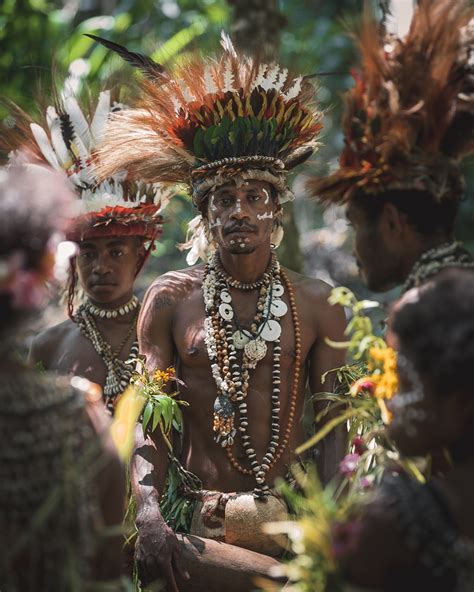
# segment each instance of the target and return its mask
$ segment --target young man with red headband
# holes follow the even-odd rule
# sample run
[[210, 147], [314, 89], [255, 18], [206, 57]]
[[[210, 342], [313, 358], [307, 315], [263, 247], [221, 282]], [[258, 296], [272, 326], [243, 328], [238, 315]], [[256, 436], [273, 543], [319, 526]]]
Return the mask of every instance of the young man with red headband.
[[[83, 376], [102, 387], [106, 406], [112, 413], [116, 398], [128, 385], [138, 351], [136, 327], [140, 304], [134, 293], [134, 282], [161, 231], [162, 218], [158, 213], [162, 204], [157, 185], [128, 181], [123, 171], [99, 183], [96, 177], [94, 149], [103, 135], [110, 113], [123, 109], [121, 105], [111, 102], [110, 91], [100, 92], [94, 116], [84, 114], [75, 97], [70, 96], [64, 99], [61, 105], [47, 107], [46, 116], [47, 126], [43, 127], [23, 117], [17, 117], [17, 126], [7, 139], [9, 149], [27, 145], [33, 161], [50, 165], [66, 174], [74, 186], [80, 206], [80, 213], [71, 223], [66, 238], [78, 244], [78, 250], [71, 262], [68, 293], [68, 307], [69, 319], [44, 331], [34, 339], [30, 353], [31, 361], [57, 373]], [[74, 303], [78, 287], [86, 294], [83, 303], [74, 311]]]

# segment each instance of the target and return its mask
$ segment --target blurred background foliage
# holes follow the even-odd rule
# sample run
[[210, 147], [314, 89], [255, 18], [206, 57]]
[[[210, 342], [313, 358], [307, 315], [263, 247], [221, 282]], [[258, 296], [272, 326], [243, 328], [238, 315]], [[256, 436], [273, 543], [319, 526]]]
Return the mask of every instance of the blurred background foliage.
[[[65, 77], [78, 93], [86, 92], [93, 98], [102, 87], [126, 83], [128, 95], [133, 94], [133, 71], [82, 33], [89, 32], [105, 37], [149, 55], [162, 64], [177, 55], [197, 48], [207, 53], [217, 50], [221, 28], [231, 32], [237, 45], [247, 51], [258, 50], [270, 58], [275, 55], [286, 66], [306, 74], [316, 74], [319, 101], [325, 112], [323, 146], [292, 180], [297, 199], [286, 215], [286, 240], [279, 250], [280, 259], [290, 267], [335, 283], [343, 283], [360, 292], [364, 290], [357, 278], [357, 270], [351, 254], [351, 237], [341, 208], [324, 211], [305, 197], [303, 187], [305, 175], [323, 173], [336, 165], [342, 142], [339, 126], [342, 92], [351, 86], [351, 69], [356, 61], [356, 54], [347, 29], [361, 14], [364, 0], [142, 0], [3, 0], [0, 4], [0, 72], [3, 96], [16, 102], [28, 112], [34, 113], [39, 100], [46, 104], [51, 91], [52, 63], [59, 81]], [[142, 280], [143, 286], [159, 273], [185, 266], [185, 255], [176, 249], [177, 244], [184, 241], [187, 221], [195, 215], [187, 196], [178, 196], [168, 208], [163, 236]], [[474, 209], [470, 198], [462, 206], [458, 234], [472, 250], [474, 246]], [[389, 2], [372, 0], [375, 9], [381, 18]], [[465, 167], [471, 195], [474, 181], [474, 165]], [[4, 108], [0, 117], [5, 118], [7, 114]]]

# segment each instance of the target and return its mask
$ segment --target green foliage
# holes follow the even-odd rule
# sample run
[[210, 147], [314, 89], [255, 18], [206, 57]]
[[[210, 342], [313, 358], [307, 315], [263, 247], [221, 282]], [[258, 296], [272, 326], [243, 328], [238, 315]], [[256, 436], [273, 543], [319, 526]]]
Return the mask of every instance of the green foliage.
[[[360, 495], [355, 489], [347, 495], [344, 491], [344, 481], [338, 485], [334, 482], [323, 488], [315, 470], [310, 468], [306, 474], [300, 468], [293, 471], [299, 489], [295, 490], [286, 485], [281, 485], [281, 490], [297, 517], [294, 521], [272, 523], [266, 527], [267, 532], [274, 535], [283, 534], [289, 539], [292, 558], [282, 566], [281, 571], [289, 580], [283, 589], [292, 592], [340, 592], [347, 591], [334, 556], [332, 543], [333, 529], [335, 525], [345, 523], [351, 518]], [[279, 590], [279, 585], [267, 584], [262, 587], [269, 592]]]
[[188, 496], [186, 496], [186, 492], [195, 491], [202, 489], [202, 484], [196, 476], [188, 471], [186, 471], [175, 457], [170, 455], [168, 472], [167, 474], [165, 490], [160, 503], [160, 509], [163, 517], [167, 524], [176, 532], [180, 532], [189, 533], [194, 507], [194, 501]]
[[169, 368], [164, 371], [157, 369], [150, 373], [141, 359], [137, 371], [132, 377], [131, 384], [144, 399], [141, 421], [144, 437], [153, 432], [159, 427], [170, 451], [172, 450], [171, 437], [172, 428], [178, 432], [182, 433], [183, 423], [182, 411], [179, 406], [187, 406], [188, 402], [177, 399], [179, 392], [168, 392], [170, 382], [181, 382], [176, 378], [174, 368]]

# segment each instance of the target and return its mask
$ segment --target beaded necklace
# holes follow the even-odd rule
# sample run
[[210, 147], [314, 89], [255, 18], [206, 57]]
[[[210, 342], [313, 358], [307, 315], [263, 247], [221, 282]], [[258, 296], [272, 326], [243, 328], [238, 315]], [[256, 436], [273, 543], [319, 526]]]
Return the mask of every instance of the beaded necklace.
[[135, 369], [135, 362], [138, 356], [139, 348], [136, 339], [131, 347], [129, 357], [125, 362], [119, 358], [120, 354], [136, 328], [137, 321], [140, 308], [139, 303], [134, 307], [136, 310], [132, 321], [126, 334], [118, 347], [114, 350], [101, 334], [88, 307], [88, 302], [80, 306], [75, 316], [75, 320], [81, 332], [92, 344], [95, 350], [102, 359], [106, 367], [107, 372], [105, 384], [103, 390], [105, 405], [108, 411], [113, 414], [115, 401], [118, 395], [122, 393], [129, 384], [131, 376]]
[[[213, 428], [216, 442], [225, 448], [231, 465], [244, 474], [253, 475], [257, 484], [253, 492], [256, 497], [263, 497], [269, 493], [269, 487], [265, 482], [267, 473], [280, 458], [287, 446], [293, 423], [297, 397], [301, 351], [300, 329], [292, 286], [274, 255], [261, 279], [253, 284], [241, 284], [224, 273], [217, 252], [206, 266], [203, 291], [206, 310], [205, 329], [205, 341], [213, 375], [218, 391], [214, 406]], [[267, 353], [267, 343], [273, 344], [273, 357], [271, 411], [271, 436], [266, 452], [259, 461], [248, 431], [248, 410], [246, 401], [249, 384], [249, 370], [254, 369]], [[281, 327], [279, 321], [287, 312], [287, 306], [281, 298], [287, 288], [295, 331], [296, 345], [296, 357], [288, 422], [284, 435], [280, 442], [280, 389]], [[249, 330], [245, 330], [237, 325], [229, 286], [245, 290], [259, 289], [256, 314]], [[235, 458], [231, 450], [238, 432], [241, 436], [243, 447], [251, 468], [243, 467]], [[242, 363], [238, 363], [237, 350], [242, 350]], [[238, 430], [234, 422], [238, 411], [239, 419]]]
[[138, 298], [134, 295], [126, 304], [120, 307], [113, 309], [104, 309], [97, 306], [88, 301], [84, 302], [84, 306], [87, 311], [94, 316], [101, 318], [116, 318], [119, 316], [124, 316], [129, 313], [138, 308], [139, 304]]
[[414, 265], [402, 288], [402, 292], [405, 292], [412, 288], [417, 286], [437, 274], [444, 269], [452, 267], [474, 269], [474, 262], [469, 253], [460, 242], [449, 242], [431, 249], [422, 254], [418, 260]]

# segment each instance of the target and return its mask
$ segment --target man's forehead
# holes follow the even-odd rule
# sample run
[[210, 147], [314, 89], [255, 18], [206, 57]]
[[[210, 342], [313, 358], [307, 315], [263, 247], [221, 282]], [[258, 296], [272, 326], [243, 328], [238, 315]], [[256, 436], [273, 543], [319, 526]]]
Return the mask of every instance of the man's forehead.
[[80, 248], [85, 249], [96, 249], [104, 246], [107, 247], [111, 247], [124, 246], [127, 242], [126, 238], [130, 237], [99, 237], [97, 238], [92, 238], [83, 240], [79, 244]]
[[235, 194], [240, 191], [261, 190], [270, 190], [270, 184], [264, 181], [252, 180], [248, 180], [238, 185], [233, 182], [230, 182], [220, 186], [215, 189], [214, 194], [219, 194], [223, 193], [230, 194]]

